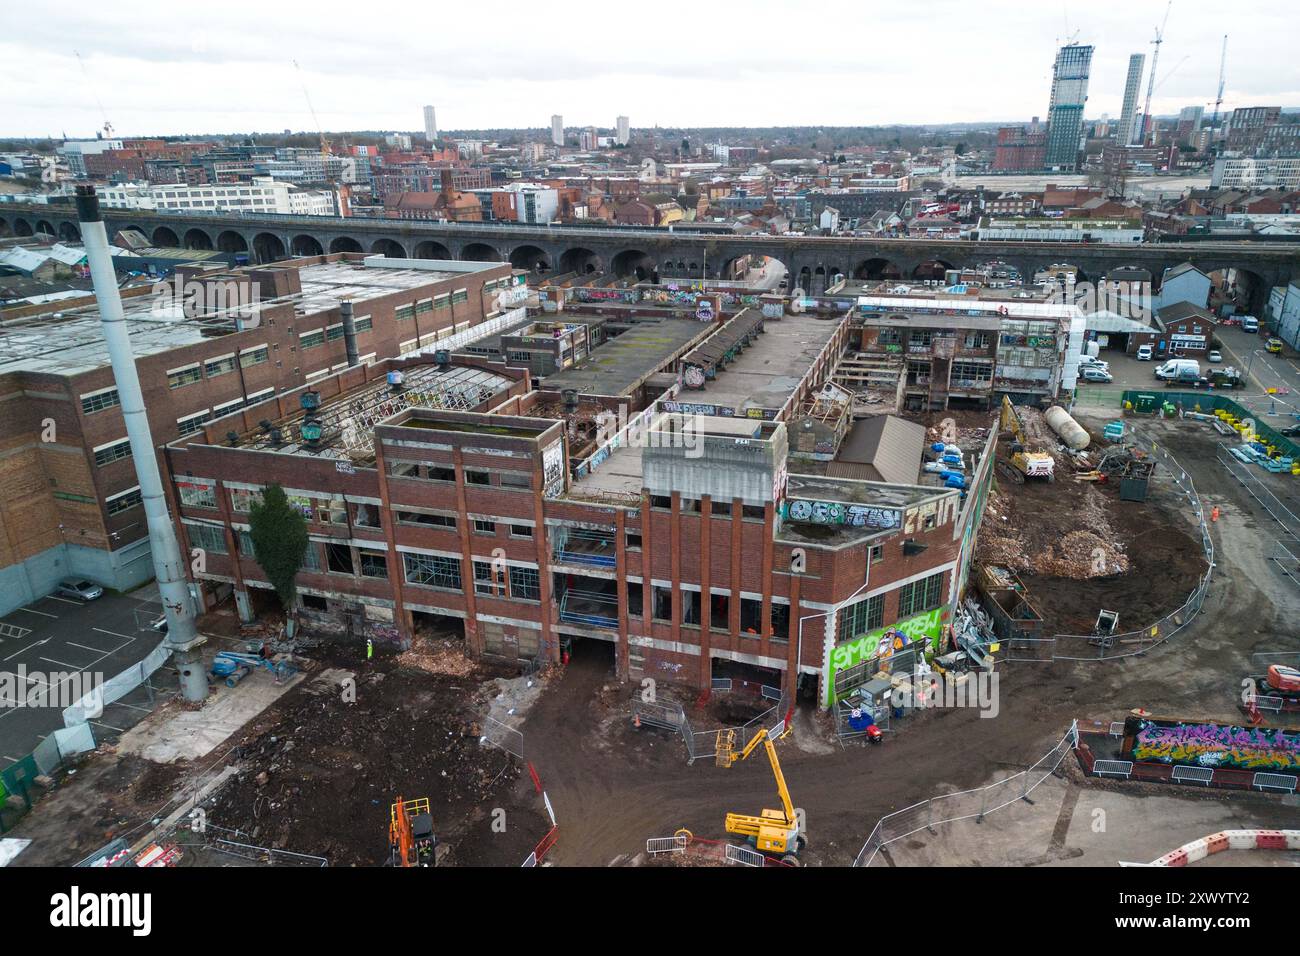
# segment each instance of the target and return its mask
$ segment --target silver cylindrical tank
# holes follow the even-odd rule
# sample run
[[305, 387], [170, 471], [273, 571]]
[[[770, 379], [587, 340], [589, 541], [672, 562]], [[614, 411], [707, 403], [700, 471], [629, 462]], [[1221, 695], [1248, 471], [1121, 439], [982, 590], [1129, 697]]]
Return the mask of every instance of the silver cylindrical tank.
[[1059, 406], [1053, 406], [1045, 413], [1045, 419], [1048, 425], [1065, 443], [1069, 447], [1077, 451], [1085, 449], [1090, 444], [1090, 436], [1066, 410]]

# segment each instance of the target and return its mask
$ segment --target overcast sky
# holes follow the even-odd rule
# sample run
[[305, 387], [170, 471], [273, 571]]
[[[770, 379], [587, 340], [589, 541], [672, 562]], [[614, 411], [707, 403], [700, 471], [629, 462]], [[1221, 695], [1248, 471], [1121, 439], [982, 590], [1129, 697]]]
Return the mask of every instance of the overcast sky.
[[[252, 3], [236, 0], [213, 4], [148, 2], [54, 3], [6, 1], [0, 9], [0, 136], [89, 136], [108, 119], [119, 136], [315, 130], [303, 85], [324, 129], [420, 129], [424, 103], [436, 105], [440, 129], [548, 126], [551, 113], [563, 113], [566, 124], [611, 127], [617, 114], [629, 114], [633, 126], [867, 125], [1028, 119], [1046, 115], [1055, 44], [1071, 34], [1094, 47], [1087, 116], [1119, 115], [1129, 54], [1152, 51], [1150, 41], [1165, 12], [1165, 0], [1089, 0], [1085, 3], [1028, 3], [1023, 0], [828, 0], [667, 3], [498, 0], [476, 4], [391, 0], [368, 7], [364, 2]], [[1300, 106], [1299, 30], [1292, 0], [1174, 0], [1161, 53], [1152, 112], [1164, 115], [1198, 103], [1213, 111], [1223, 32], [1230, 31], [1224, 107], [1259, 105]]]

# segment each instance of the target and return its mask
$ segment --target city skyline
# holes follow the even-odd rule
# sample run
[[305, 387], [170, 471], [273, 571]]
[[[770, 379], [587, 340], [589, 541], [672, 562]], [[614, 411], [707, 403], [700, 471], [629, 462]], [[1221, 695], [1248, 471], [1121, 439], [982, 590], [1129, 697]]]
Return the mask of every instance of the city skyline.
[[[759, 16], [733, 19], [722, 9], [706, 9], [696, 16], [699, 27], [731, 37], [704, 57], [655, 22], [638, 27], [642, 40], [615, 58], [585, 47], [557, 20], [523, 36], [504, 30], [491, 60], [453, 53], [433, 63], [413, 50], [434, 14], [416, 7], [403, 11], [408, 27], [378, 44], [333, 23], [294, 21], [276, 11], [236, 4], [224, 22], [216, 25], [192, 12], [139, 2], [73, 16], [54, 9], [35, 22], [20, 23], [16, 9], [0, 14], [1, 136], [85, 137], [111, 121], [117, 136], [296, 131], [412, 128], [425, 102], [419, 91], [437, 89], [441, 129], [539, 128], [551, 111], [571, 118], [568, 125], [613, 128], [618, 115], [636, 116], [638, 127], [872, 126], [1015, 122], [1044, 114], [1055, 50], [1069, 39], [1094, 47], [1087, 116], [1120, 115], [1129, 55], [1146, 50], [1162, 12], [1157, 4], [1096, 3], [1086, 23], [1068, 22], [1057, 12], [1027, 20], [1018, 7], [1014, 20], [996, 15], [997, 3], [959, 55], [915, 70], [915, 37], [965, 10], [953, 1], [919, 11], [869, 11], [832, 3], [827, 22], [860, 23], [871, 37], [869, 58], [833, 57], [816, 47], [775, 46], [756, 62], [748, 54], [788, 7], [759, 3]], [[1237, 21], [1252, 20], [1251, 32], [1238, 31], [1229, 42], [1224, 110], [1259, 105], [1300, 106], [1300, 70], [1287, 54], [1290, 30], [1284, 10], [1247, 2]], [[1188, 106], [1213, 104], [1224, 25], [1211, 4], [1183, 2], [1170, 16], [1152, 112], [1172, 116]], [[523, 10], [507, 3], [500, 14], [505, 21]]]

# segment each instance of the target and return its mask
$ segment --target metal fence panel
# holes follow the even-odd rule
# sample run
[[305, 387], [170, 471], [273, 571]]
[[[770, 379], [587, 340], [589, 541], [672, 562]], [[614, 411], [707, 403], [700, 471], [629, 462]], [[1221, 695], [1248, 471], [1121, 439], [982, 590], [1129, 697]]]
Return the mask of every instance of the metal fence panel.
[[1026, 771], [1015, 774], [982, 788], [938, 796], [887, 815], [879, 820], [853, 863], [855, 867], [870, 866], [879, 852], [889, 844], [924, 829], [931, 829], [940, 824], [981, 817], [1023, 798], [1057, 769], [1064, 758], [1078, 742], [1077, 722], [1073, 722], [1059, 743]]
[[480, 739], [481, 743], [503, 750], [523, 760], [523, 734], [518, 730], [513, 728], [490, 716], [486, 716], [483, 725], [483, 733]]
[[1212, 781], [1214, 772], [1212, 768], [1177, 765], [1172, 769], [1171, 780], [1175, 782], [1197, 782], [1208, 786]]
[[1114, 760], [1096, 760], [1093, 765], [1093, 773], [1098, 776], [1113, 776], [1128, 779], [1131, 775], [1134, 765], [1132, 761]]
[[1291, 793], [1295, 793], [1297, 788], [1297, 778], [1293, 775], [1262, 772], [1256, 772], [1252, 780], [1252, 789], [1273, 789]]
[[726, 844], [724, 852], [727, 862], [754, 867], [762, 867], [765, 863], [765, 856], [761, 853], [748, 847]]

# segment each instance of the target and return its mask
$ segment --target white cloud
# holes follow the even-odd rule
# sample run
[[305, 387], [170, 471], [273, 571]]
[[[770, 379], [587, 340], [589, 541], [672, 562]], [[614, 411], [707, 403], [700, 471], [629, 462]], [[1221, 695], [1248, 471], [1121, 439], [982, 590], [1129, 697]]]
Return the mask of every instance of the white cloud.
[[[556, 111], [571, 125], [611, 126], [621, 112], [637, 126], [864, 125], [1019, 120], [1047, 113], [1051, 63], [1057, 40], [1078, 29], [1080, 41], [1095, 45], [1088, 116], [1118, 115], [1129, 53], [1145, 52], [1166, 5], [1156, 0], [1098, 0], [1073, 10], [1089, 19], [1067, 24], [1060, 10], [1036, 9], [1017, 0], [927, 0], [898, 8], [847, 0], [814, 3], [718, 2], [667, 7], [575, 1], [553, 8], [511, 0], [475, 7], [395, 2], [368, 11], [354, 2], [298, 6], [227, 2], [217, 8], [143, 1], [72, 7], [10, 4], [0, 15], [0, 135], [86, 135], [110, 118], [120, 136], [314, 129], [303, 84], [325, 129], [419, 129], [423, 103], [435, 103], [442, 128], [544, 127]], [[1177, 0], [1167, 27], [1152, 110], [1167, 113], [1215, 99], [1223, 24], [1236, 29], [1229, 46], [1226, 107], [1262, 104], [1295, 105], [1300, 101], [1300, 69], [1294, 55], [1295, 24], [1287, 3], [1234, 2], [1230, 19], [1219, 2]]]

